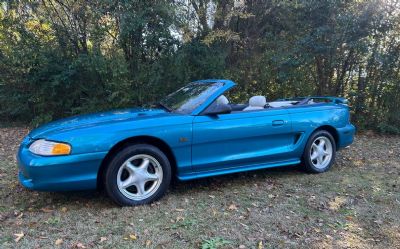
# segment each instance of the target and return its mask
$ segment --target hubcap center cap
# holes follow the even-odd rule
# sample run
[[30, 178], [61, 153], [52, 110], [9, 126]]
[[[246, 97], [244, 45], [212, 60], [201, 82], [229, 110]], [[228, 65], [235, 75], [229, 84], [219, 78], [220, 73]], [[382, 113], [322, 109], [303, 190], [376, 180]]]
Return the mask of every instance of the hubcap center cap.
[[133, 183], [144, 184], [149, 180], [149, 176], [148, 178], [149, 173], [143, 169], [139, 168], [134, 172], [133, 177]]

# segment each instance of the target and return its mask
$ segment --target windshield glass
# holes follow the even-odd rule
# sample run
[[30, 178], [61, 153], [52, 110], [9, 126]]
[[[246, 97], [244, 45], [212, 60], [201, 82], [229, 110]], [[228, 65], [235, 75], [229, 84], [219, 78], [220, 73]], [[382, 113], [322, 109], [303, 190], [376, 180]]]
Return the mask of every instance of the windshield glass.
[[221, 87], [224, 83], [199, 83], [194, 82], [189, 84], [164, 98], [160, 103], [167, 108], [175, 112], [187, 114], [191, 113], [205, 101]]

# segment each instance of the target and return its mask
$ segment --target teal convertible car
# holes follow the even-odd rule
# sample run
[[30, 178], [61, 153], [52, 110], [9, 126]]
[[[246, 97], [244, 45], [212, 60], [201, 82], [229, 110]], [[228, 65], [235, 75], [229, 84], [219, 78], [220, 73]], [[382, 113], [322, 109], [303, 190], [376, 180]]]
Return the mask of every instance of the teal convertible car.
[[318, 173], [327, 171], [333, 164], [336, 151], [351, 144], [356, 129], [350, 122], [349, 109], [344, 99], [333, 97], [309, 97], [269, 101], [263, 96], [253, 96], [244, 104], [232, 103], [223, 94], [236, 85], [233, 81], [213, 79], [193, 82], [162, 99], [157, 107], [148, 109], [141, 108], [120, 110], [72, 117], [49, 123], [34, 130], [22, 141], [17, 157], [19, 166], [19, 179], [22, 185], [29, 189], [47, 191], [62, 191], [92, 189], [102, 186], [111, 198], [119, 205], [133, 205], [149, 203], [160, 198], [166, 192], [172, 176], [184, 180], [273, 167], [301, 164], [307, 172]]

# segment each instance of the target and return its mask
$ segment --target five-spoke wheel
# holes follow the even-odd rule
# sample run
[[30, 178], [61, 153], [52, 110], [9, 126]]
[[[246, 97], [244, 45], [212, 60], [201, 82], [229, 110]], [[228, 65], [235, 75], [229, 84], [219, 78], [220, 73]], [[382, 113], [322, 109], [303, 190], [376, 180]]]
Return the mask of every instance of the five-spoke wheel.
[[328, 137], [322, 136], [316, 138], [312, 144], [310, 155], [311, 161], [316, 168], [324, 168], [330, 163], [332, 156], [333, 150], [331, 141], [327, 138]]
[[157, 160], [149, 155], [144, 154], [140, 154], [132, 157], [125, 161], [121, 166], [118, 171], [117, 178], [117, 182], [118, 188], [123, 195], [130, 199], [137, 200], [141, 200], [145, 199], [150, 196], [155, 192], [156, 192], [162, 181], [163, 176], [163, 172], [162, 168]]
[[322, 130], [318, 130], [311, 135], [307, 143], [303, 156], [303, 163], [306, 170], [312, 173], [319, 173], [327, 171], [330, 168], [334, 161], [336, 150], [335, 140], [329, 132]]
[[133, 205], [149, 203], [159, 198], [165, 193], [171, 178], [171, 170], [169, 162], [165, 154], [156, 147], [145, 144], [137, 144], [128, 146], [115, 155], [109, 164], [105, 174], [105, 188], [109, 196], [117, 203], [121, 205]]

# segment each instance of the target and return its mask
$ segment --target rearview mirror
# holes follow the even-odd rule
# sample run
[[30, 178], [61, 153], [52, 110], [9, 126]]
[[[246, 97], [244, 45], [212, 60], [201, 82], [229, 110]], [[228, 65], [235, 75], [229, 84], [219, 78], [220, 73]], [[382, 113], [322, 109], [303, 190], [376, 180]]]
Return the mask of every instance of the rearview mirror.
[[211, 115], [226, 114], [231, 113], [232, 110], [230, 105], [224, 104], [212, 104], [201, 114], [206, 115]]

